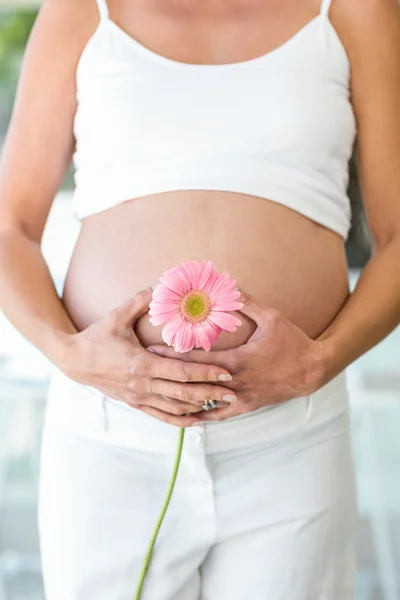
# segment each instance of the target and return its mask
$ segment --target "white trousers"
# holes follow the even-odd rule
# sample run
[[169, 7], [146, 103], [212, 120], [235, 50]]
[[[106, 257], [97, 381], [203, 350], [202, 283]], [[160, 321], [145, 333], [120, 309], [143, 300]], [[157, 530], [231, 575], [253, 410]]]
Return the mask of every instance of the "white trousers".
[[[344, 600], [354, 600], [355, 560], [356, 490], [349, 431], [348, 398], [345, 371], [314, 394], [219, 422], [210, 422], [186, 428], [180, 467], [172, 497], [157, 539], [140, 600]], [[38, 520], [46, 600], [133, 600], [146, 552], [164, 501], [172, 473], [180, 430], [110, 398], [91, 387], [78, 384], [55, 370], [50, 387], [43, 435]]]

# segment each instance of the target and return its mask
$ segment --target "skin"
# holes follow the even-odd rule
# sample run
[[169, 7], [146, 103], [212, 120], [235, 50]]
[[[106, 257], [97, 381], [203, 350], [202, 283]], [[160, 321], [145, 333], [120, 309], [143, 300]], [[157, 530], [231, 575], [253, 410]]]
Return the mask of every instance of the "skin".
[[[69, 163], [73, 149], [72, 122], [76, 107], [74, 81], [77, 60], [98, 21], [97, 7], [84, 3], [46, 0], [27, 49], [13, 115], [0, 167], [0, 301], [5, 314], [18, 329], [72, 379], [88, 384], [159, 419], [183, 427], [204, 420], [219, 420], [315, 391], [390, 333], [400, 320], [400, 204], [398, 194], [400, 187], [400, 11], [397, 0], [333, 0], [330, 18], [342, 40], [351, 63], [351, 95], [357, 121], [357, 155], [366, 213], [374, 247], [373, 257], [363, 271], [355, 291], [349, 296], [343, 241], [337, 234], [274, 202], [250, 196], [219, 191], [177, 191], [134, 199], [85, 219], [68, 272], [63, 299], [59, 300], [39, 248], [49, 209]], [[110, 14], [128, 33], [161, 54], [182, 62], [227, 63], [259, 56], [282, 44], [319, 12], [319, 2], [243, 3], [211, 2], [198, 4], [146, 3], [146, 10], [135, 3], [109, 0]], [[149, 325], [147, 312], [151, 294], [148, 286], [156, 282], [162, 271], [188, 259], [209, 259], [237, 279], [245, 306], [239, 314], [244, 323], [235, 334], [223, 334], [209, 353], [198, 350], [180, 356], [161, 344], [160, 330]], [[206, 397], [219, 400], [235, 392], [236, 401], [207, 413], [200, 406]], [[218, 383], [218, 374], [232, 375], [232, 380]], [[191, 223], [190, 234], [185, 235], [185, 222]]]

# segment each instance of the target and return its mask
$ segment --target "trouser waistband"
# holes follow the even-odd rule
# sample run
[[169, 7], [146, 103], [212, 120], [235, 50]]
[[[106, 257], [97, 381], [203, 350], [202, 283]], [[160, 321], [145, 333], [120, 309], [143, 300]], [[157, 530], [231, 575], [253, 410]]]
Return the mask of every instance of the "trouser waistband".
[[[81, 384], [71, 379], [54, 367], [50, 382], [46, 412], [46, 418], [80, 434], [114, 444], [154, 452], [175, 452], [180, 428], [163, 422], [124, 403], [109, 397], [93, 387]], [[207, 453], [236, 449], [259, 443], [273, 443], [288, 436], [307, 431], [339, 416], [348, 409], [348, 393], [346, 372], [342, 371], [339, 375], [311, 395], [298, 397], [277, 405], [265, 407], [221, 421], [207, 422], [185, 429], [185, 438], [194, 441], [201, 436], [205, 437]]]

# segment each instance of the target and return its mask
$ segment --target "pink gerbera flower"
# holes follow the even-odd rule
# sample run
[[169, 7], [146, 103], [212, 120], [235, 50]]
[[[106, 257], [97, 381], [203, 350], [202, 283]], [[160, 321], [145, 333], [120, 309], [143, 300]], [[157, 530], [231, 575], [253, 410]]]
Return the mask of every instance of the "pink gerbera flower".
[[187, 261], [169, 270], [165, 271], [158, 284], [154, 289], [149, 311], [151, 323], [156, 326], [166, 323], [161, 333], [163, 340], [177, 351], [183, 353], [191, 350], [195, 347], [210, 351], [212, 342], [216, 341], [222, 331], [233, 332], [243, 323], [228, 312], [241, 309], [244, 303], [236, 301], [240, 294], [236, 288], [236, 281], [231, 279], [226, 272], [219, 276], [212, 261]]

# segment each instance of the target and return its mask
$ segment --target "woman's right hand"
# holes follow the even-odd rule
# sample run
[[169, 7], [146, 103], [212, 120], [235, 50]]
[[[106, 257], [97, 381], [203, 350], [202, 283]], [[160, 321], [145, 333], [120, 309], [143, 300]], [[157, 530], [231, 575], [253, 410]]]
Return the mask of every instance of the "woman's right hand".
[[223, 395], [229, 395], [232, 399], [233, 391], [220, 385], [219, 381], [231, 381], [229, 372], [220, 367], [188, 362], [182, 360], [161, 357], [143, 348], [134, 332], [134, 325], [137, 319], [148, 311], [152, 296], [152, 287], [139, 292], [130, 300], [84, 330], [69, 337], [66, 365], [63, 370], [67, 376], [83, 384], [95, 387], [105, 394], [146, 412], [165, 422], [181, 427], [185, 427], [202, 421], [195, 414], [203, 410], [202, 405], [206, 399], [214, 399], [220, 407], [230, 403], [223, 401]]

